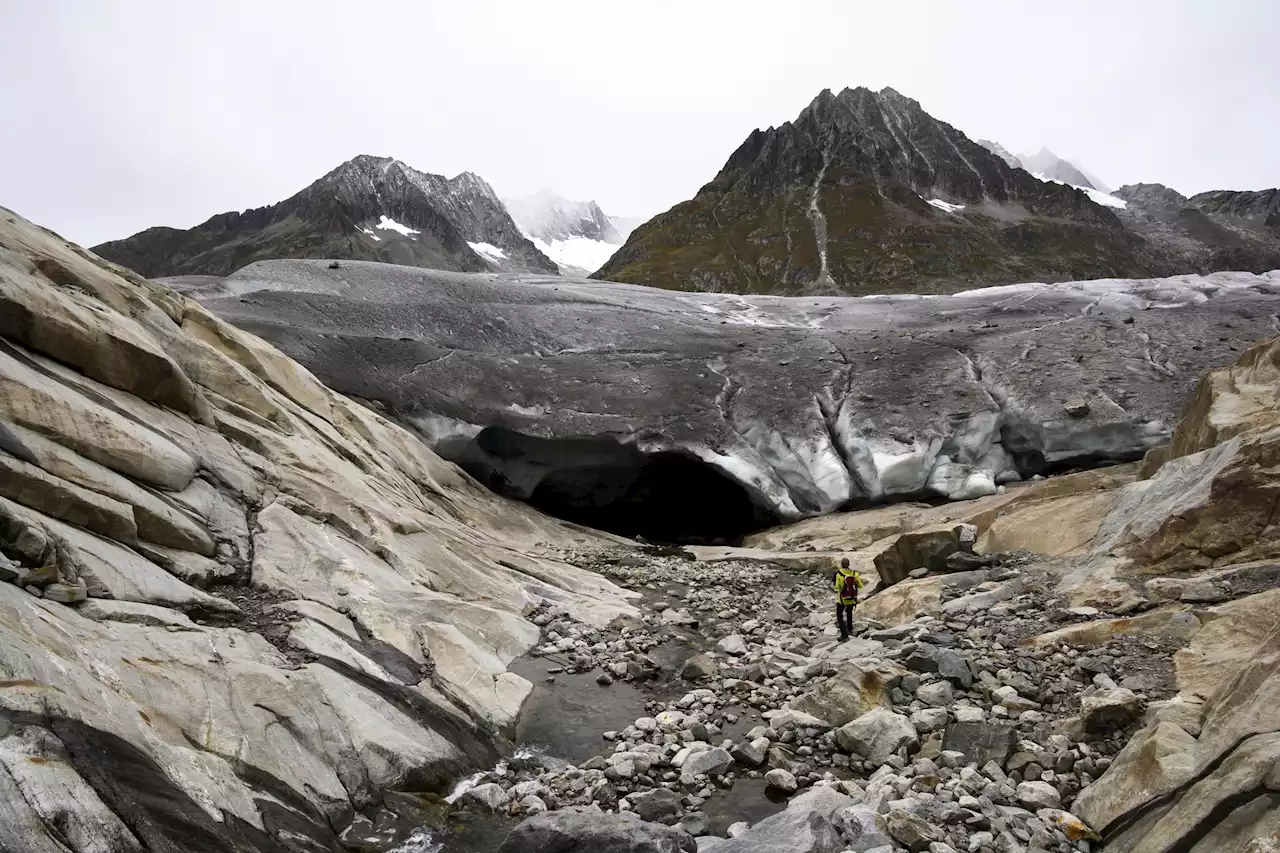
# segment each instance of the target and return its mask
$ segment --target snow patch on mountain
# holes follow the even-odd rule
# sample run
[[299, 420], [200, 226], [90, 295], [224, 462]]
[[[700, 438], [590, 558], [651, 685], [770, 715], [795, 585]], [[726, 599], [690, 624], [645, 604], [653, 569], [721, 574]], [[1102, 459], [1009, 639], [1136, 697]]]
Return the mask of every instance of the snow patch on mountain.
[[620, 247], [616, 244], [579, 237], [572, 237], [561, 240], [545, 241], [535, 237], [531, 237], [533, 244], [544, 254], [551, 258], [559, 267], [562, 274], [587, 276], [603, 266]]
[[945, 212], [952, 213], [964, 209], [966, 205], [957, 204], [953, 204], [941, 199], [930, 199], [926, 201], [931, 205]]
[[475, 251], [487, 259], [494, 260], [505, 260], [509, 257], [506, 252], [500, 248], [491, 244], [484, 242], [468, 242], [468, 245]]
[[421, 231], [413, 229], [394, 220], [384, 214], [380, 218], [379, 222], [375, 227], [382, 230], [389, 230], [397, 232], [405, 236], [417, 235]]
[[1033, 176], [1042, 181], [1068, 185], [1085, 192], [1095, 203], [1113, 208], [1124, 209], [1128, 207], [1128, 203], [1122, 199], [1089, 186], [1077, 185], [1043, 174], [1033, 172]]

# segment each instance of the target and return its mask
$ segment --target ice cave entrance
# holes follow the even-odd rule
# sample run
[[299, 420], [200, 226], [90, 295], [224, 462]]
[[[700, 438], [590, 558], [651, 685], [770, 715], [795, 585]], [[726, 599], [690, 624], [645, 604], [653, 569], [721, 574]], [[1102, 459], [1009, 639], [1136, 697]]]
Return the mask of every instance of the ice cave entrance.
[[481, 430], [456, 461], [473, 476], [496, 492], [528, 502], [540, 510], [564, 520], [629, 537], [640, 536], [649, 541], [664, 543], [733, 543], [748, 533], [779, 523], [773, 512], [757, 503], [739, 483], [685, 451], [645, 453], [607, 437], [544, 439], [493, 426]]

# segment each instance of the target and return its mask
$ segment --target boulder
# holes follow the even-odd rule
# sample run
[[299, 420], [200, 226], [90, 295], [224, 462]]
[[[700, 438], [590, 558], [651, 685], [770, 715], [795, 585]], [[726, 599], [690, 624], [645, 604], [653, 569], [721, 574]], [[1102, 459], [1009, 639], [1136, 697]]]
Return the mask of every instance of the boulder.
[[1056, 788], [1044, 781], [1029, 781], [1020, 783], [1017, 787], [1015, 794], [1018, 802], [1031, 810], [1048, 808], [1055, 809], [1061, 807], [1061, 798]]
[[757, 767], [765, 761], [770, 742], [767, 738], [761, 737], [751, 741], [745, 741], [734, 746], [730, 752], [735, 761], [749, 767]]
[[739, 634], [731, 634], [722, 639], [717, 643], [716, 648], [723, 653], [734, 656], [740, 656], [746, 653], [747, 650], [744, 638]]
[[958, 551], [972, 552], [977, 536], [977, 529], [973, 524], [960, 523], [956, 524], [943, 524], [912, 531], [898, 536], [892, 545], [875, 557], [874, 563], [882, 585], [889, 586], [905, 579], [910, 572], [918, 568], [925, 568], [933, 572], [944, 572], [949, 571], [946, 561], [948, 556]]
[[922, 685], [915, 693], [916, 698], [927, 705], [937, 708], [943, 708], [954, 701], [954, 692], [950, 683], [945, 680]]
[[570, 807], [530, 817], [512, 829], [498, 849], [498, 853], [644, 853], [697, 853], [699, 847], [693, 836], [681, 830], [655, 823], [646, 822], [635, 815], [624, 812], [609, 815], [593, 808]]
[[842, 749], [877, 764], [881, 764], [903, 747], [912, 749], [918, 746], [919, 740], [916, 730], [907, 717], [884, 708], [876, 708], [836, 730], [837, 741]]
[[943, 749], [963, 753], [969, 761], [981, 767], [992, 761], [1002, 768], [1012, 753], [1016, 738], [1016, 726], [1011, 723], [988, 723], [982, 720], [982, 713], [978, 711], [976, 721], [957, 721], [946, 726], [943, 741]]
[[944, 587], [944, 579], [937, 576], [921, 579], [908, 579], [888, 587], [878, 589], [858, 605], [857, 616], [892, 626], [911, 622], [922, 616], [937, 615], [941, 610], [941, 594]]
[[646, 791], [637, 792], [628, 796], [627, 800], [631, 805], [631, 810], [643, 820], [648, 821], [662, 821], [667, 818], [673, 817], [681, 811], [681, 799], [679, 795], [667, 788], [654, 788]]
[[920, 817], [903, 809], [893, 809], [884, 816], [886, 831], [896, 842], [912, 853], [928, 853], [931, 844], [944, 842], [945, 835], [939, 827], [932, 825]]
[[485, 783], [473, 787], [464, 792], [456, 801], [458, 805], [476, 807], [489, 812], [496, 812], [504, 808], [509, 800], [509, 796], [502, 786], [495, 783]]
[[715, 853], [840, 853], [845, 847], [837, 817], [838, 813], [854, 804], [854, 800], [830, 787], [816, 786], [792, 798], [785, 810], [759, 821], [743, 832], [714, 847]]
[[717, 747], [692, 754], [682, 763], [680, 778], [681, 783], [687, 785], [693, 784], [699, 775], [715, 775], [725, 773], [733, 764], [733, 759], [729, 752], [722, 748]]
[[714, 677], [717, 670], [717, 663], [711, 655], [704, 653], [699, 653], [688, 658], [681, 667], [680, 674], [682, 678], [688, 681], [696, 681]]
[[797, 791], [799, 786], [795, 776], [790, 771], [780, 768], [776, 768], [767, 772], [764, 778], [767, 786], [786, 793], [791, 793]]
[[835, 674], [789, 703], [790, 708], [823, 720], [831, 727], [839, 727], [877, 707], [886, 707], [890, 705], [889, 694], [893, 683], [887, 684], [884, 676], [878, 669], [864, 668], [852, 663], [843, 663]]
[[965, 655], [952, 649], [944, 648], [938, 648], [931, 653], [939, 676], [961, 689], [967, 689], [973, 685], [973, 676], [968, 659]]
[[944, 728], [948, 720], [948, 712], [945, 707], [919, 709], [912, 712], [909, 718], [913, 726], [921, 733], [930, 733]]
[[1114, 687], [1081, 698], [1080, 718], [1085, 731], [1094, 734], [1110, 733], [1123, 728], [1138, 718], [1142, 708], [1142, 701], [1131, 691], [1124, 688]]

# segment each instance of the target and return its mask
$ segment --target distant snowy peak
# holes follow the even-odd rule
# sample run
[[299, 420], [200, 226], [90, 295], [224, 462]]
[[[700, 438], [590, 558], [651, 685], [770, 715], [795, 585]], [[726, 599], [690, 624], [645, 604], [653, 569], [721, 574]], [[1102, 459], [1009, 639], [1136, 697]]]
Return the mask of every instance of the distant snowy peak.
[[1006, 164], [1013, 168], [1022, 168], [1022, 164], [1018, 158], [998, 143], [988, 140], [978, 139], [977, 143], [1006, 162]]
[[506, 201], [507, 209], [523, 233], [532, 238], [546, 242], [563, 241], [578, 238], [617, 245], [621, 244], [624, 238], [614, 226], [611, 220], [594, 201], [573, 201], [560, 197], [547, 189], [530, 196]]
[[986, 139], [977, 140], [978, 144], [1002, 159], [1012, 168], [1020, 168], [1041, 178], [1087, 190], [1092, 188], [1106, 195], [1112, 191], [1101, 181], [1078, 165], [1057, 155], [1045, 146], [1034, 155], [1015, 155], [999, 143]]
[[1046, 176], [1056, 181], [1085, 189], [1099, 189], [1076, 165], [1059, 157], [1045, 146], [1034, 155], [1017, 155], [1023, 168], [1032, 173]]

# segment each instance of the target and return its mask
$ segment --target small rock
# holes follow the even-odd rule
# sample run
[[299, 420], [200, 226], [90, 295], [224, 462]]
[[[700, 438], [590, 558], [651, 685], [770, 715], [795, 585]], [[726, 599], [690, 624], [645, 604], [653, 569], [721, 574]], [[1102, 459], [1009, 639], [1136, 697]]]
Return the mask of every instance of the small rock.
[[739, 634], [732, 634], [720, 640], [717, 644], [717, 649], [726, 654], [734, 656], [740, 656], [746, 653], [747, 650], [744, 638]]
[[645, 821], [660, 821], [665, 818], [673, 816], [679, 813], [681, 809], [681, 798], [676, 792], [663, 788], [655, 788], [630, 795], [626, 798], [631, 805], [631, 810]]
[[1068, 415], [1074, 418], [1082, 418], [1087, 416], [1090, 412], [1090, 406], [1088, 402], [1079, 398], [1074, 398], [1064, 403], [1063, 406]]
[[758, 767], [764, 762], [770, 742], [767, 738], [761, 737], [750, 741], [739, 744], [730, 751], [735, 761], [750, 767]]
[[1102, 691], [1092, 696], [1084, 696], [1081, 701], [1081, 720], [1086, 732], [1095, 733], [1104, 733], [1123, 728], [1135, 720], [1141, 709], [1141, 700], [1130, 690], [1117, 687]]
[[728, 770], [733, 764], [733, 757], [724, 748], [714, 748], [690, 755], [685, 761], [681, 768], [680, 780], [682, 784], [692, 784], [698, 775], [708, 775], [721, 774]]
[[950, 682], [940, 681], [921, 686], [915, 693], [915, 697], [922, 702], [933, 707], [940, 708], [951, 704], [954, 699], [954, 691]]
[[765, 781], [768, 786], [788, 793], [795, 792], [799, 787], [797, 779], [792, 773], [787, 770], [779, 768], [771, 770], [765, 774]]
[[1046, 782], [1038, 781], [1021, 782], [1017, 787], [1015, 795], [1018, 802], [1027, 808], [1036, 809], [1059, 809], [1061, 805], [1061, 798], [1056, 788]]
[[926, 853], [933, 842], [943, 842], [945, 836], [941, 829], [930, 824], [921, 818], [904, 809], [893, 809], [884, 818], [886, 829], [889, 836], [913, 853]]
[[474, 787], [466, 791], [458, 798], [458, 802], [463, 805], [473, 805], [490, 812], [495, 812], [505, 807], [508, 802], [508, 796], [505, 790], [498, 783], [485, 783]]
[[47, 585], [43, 591], [45, 599], [66, 604], [80, 602], [86, 600], [86, 591], [84, 586], [60, 582]]
[[688, 681], [695, 681], [714, 677], [717, 670], [716, 660], [707, 653], [700, 653], [692, 656], [685, 661], [680, 672], [682, 678]]

